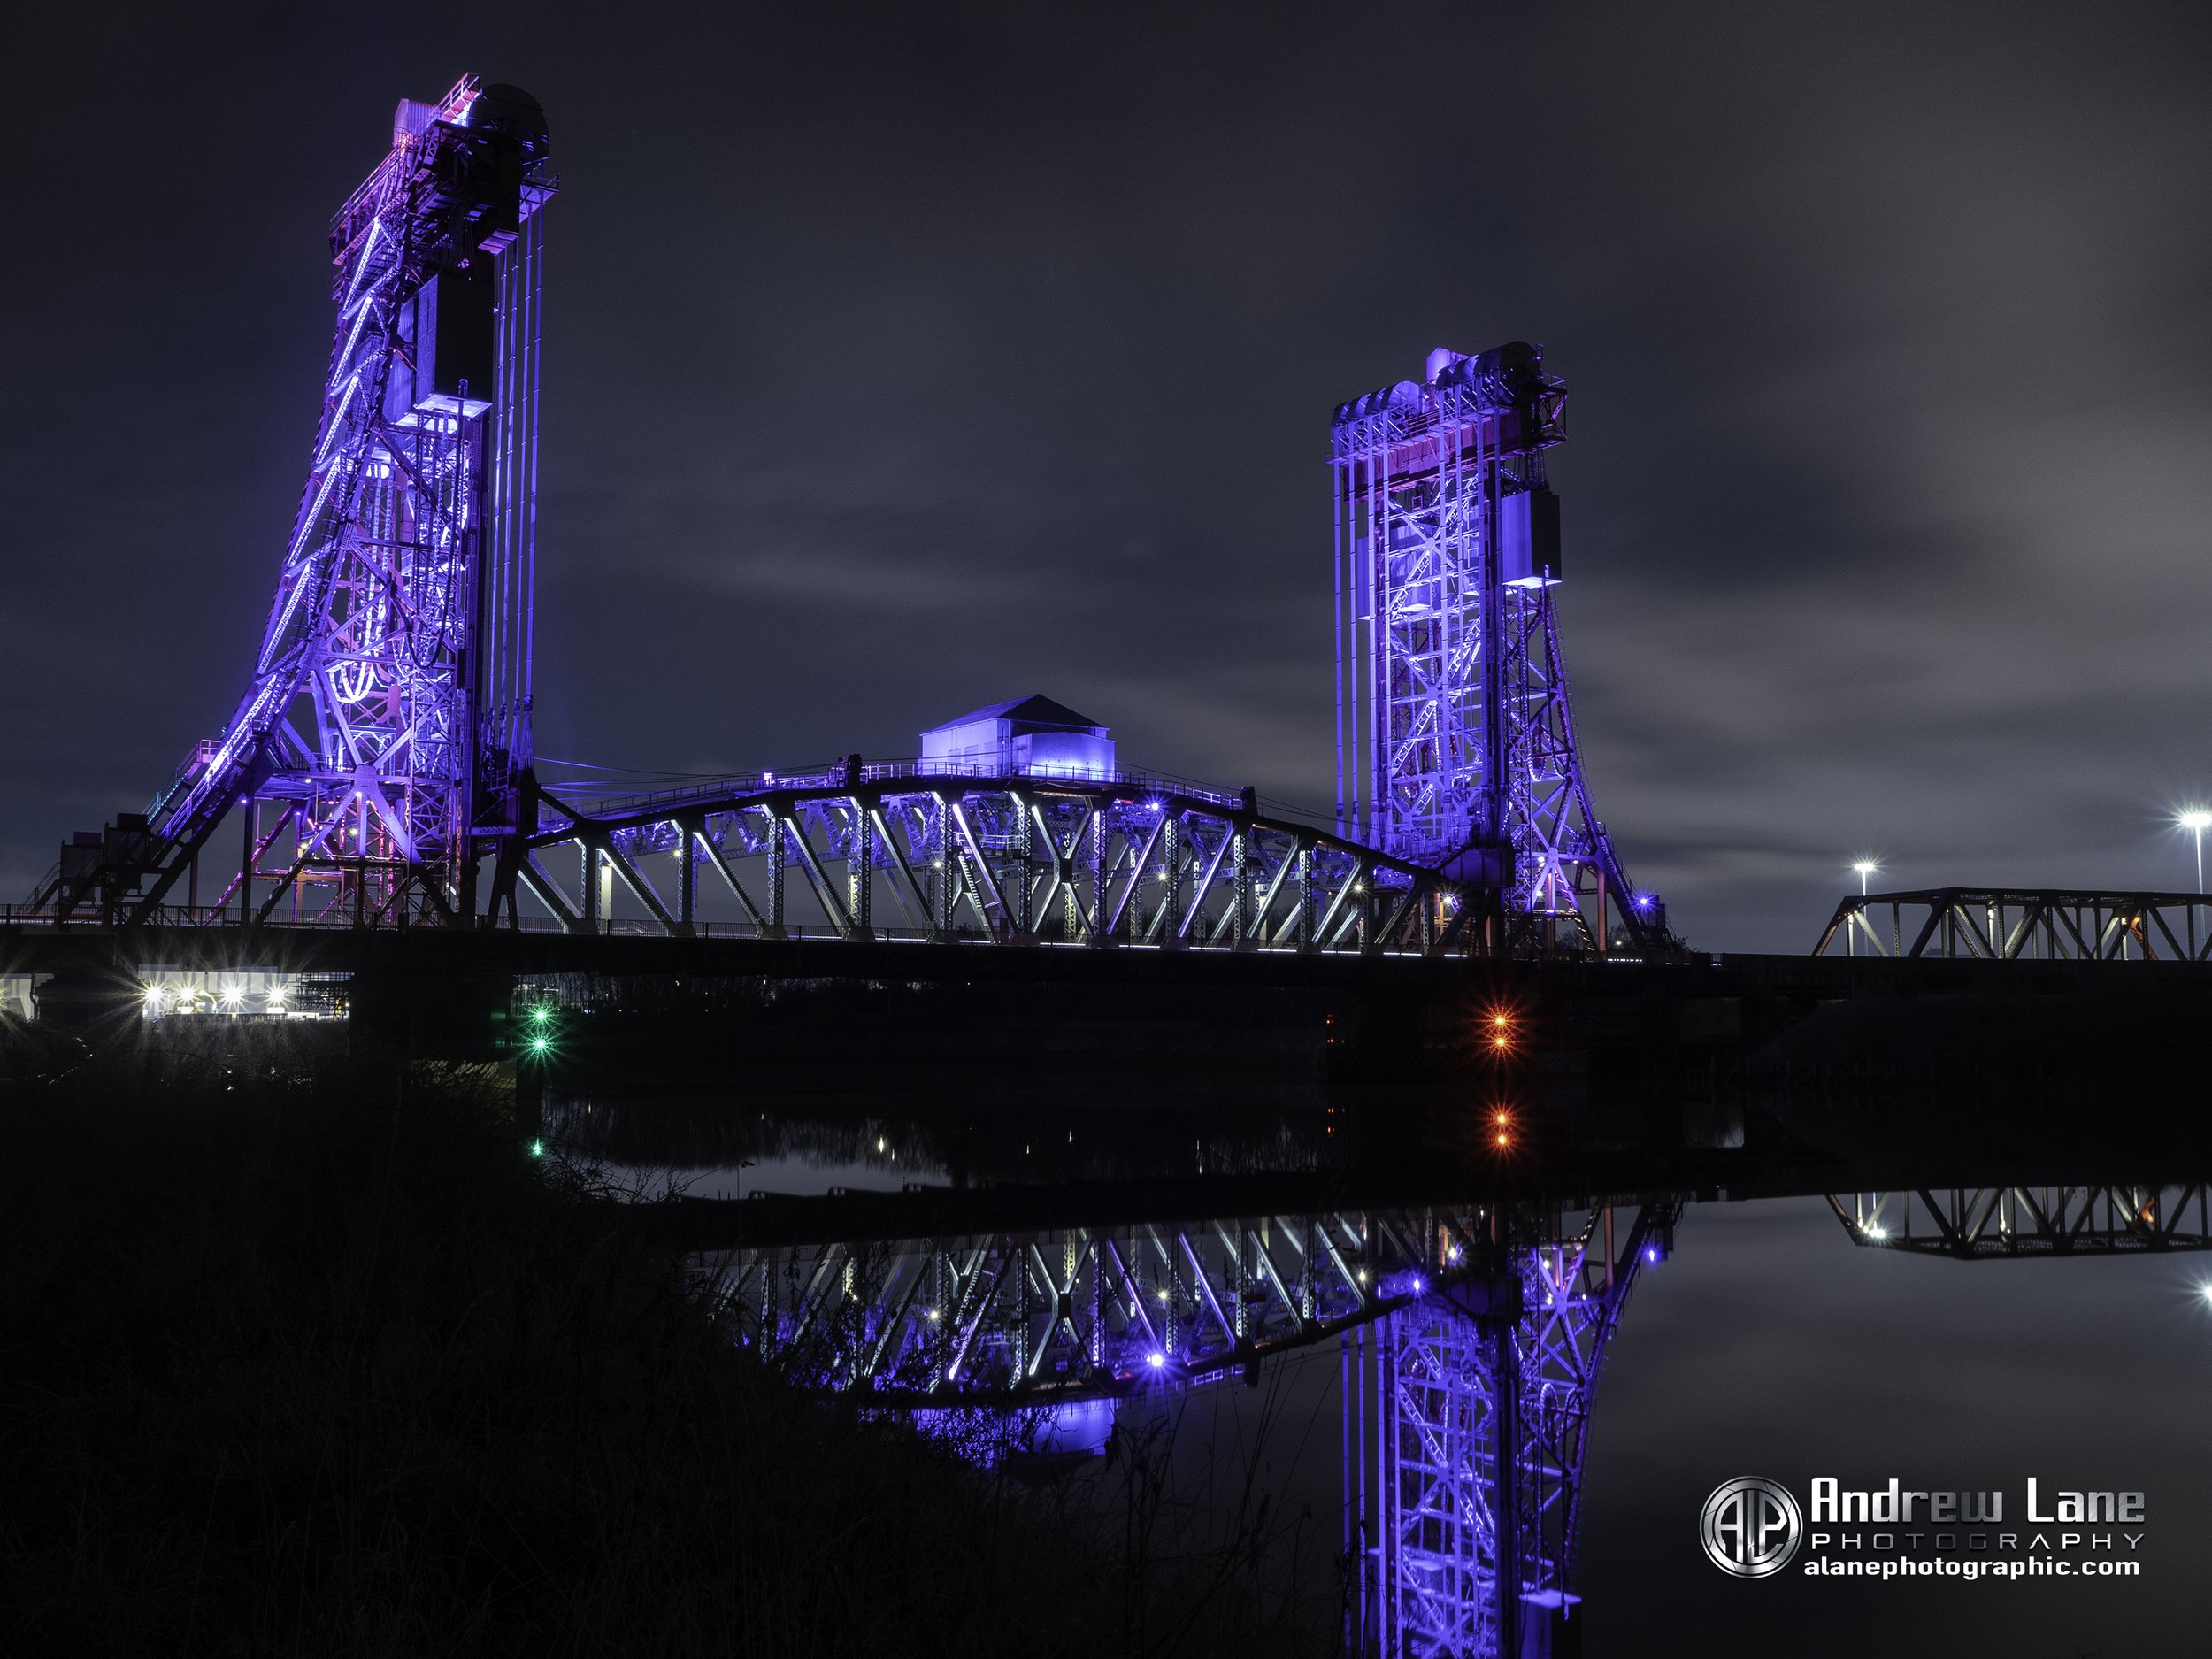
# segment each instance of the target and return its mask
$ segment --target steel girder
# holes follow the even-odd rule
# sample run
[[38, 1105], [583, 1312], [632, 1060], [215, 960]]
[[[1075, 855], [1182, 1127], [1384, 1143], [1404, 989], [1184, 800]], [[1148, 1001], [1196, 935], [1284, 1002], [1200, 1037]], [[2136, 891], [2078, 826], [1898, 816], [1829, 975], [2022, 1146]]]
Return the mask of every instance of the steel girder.
[[1812, 954], [1831, 955], [1840, 942], [1848, 955], [1992, 960], [2154, 960], [2212, 962], [2212, 899], [2199, 894], [2126, 893], [2048, 889], [1945, 888], [1848, 897], [1839, 904]]
[[1929, 1190], [1829, 1195], [1829, 1202], [1853, 1241], [1862, 1246], [1967, 1260], [2212, 1250], [2212, 1222], [2205, 1183], [2139, 1186], [2101, 1185]]
[[[1669, 939], [1656, 900], [1634, 893], [1589, 799], [1574, 733], [1549, 571], [1508, 572], [1502, 525], [1514, 499], [1547, 494], [1541, 450], [1560, 441], [1564, 383], [1546, 375], [1527, 347], [1444, 365], [1426, 384], [1404, 382], [1340, 408], [1332, 436], [1336, 518], [1340, 826], [1346, 836], [1420, 865], [1467, 865], [1500, 891], [1516, 937], [1526, 945], [1603, 952], [1617, 942], [1646, 953], [1665, 951]], [[1492, 361], [1527, 354], [1500, 370]]]
[[1249, 799], [1141, 778], [987, 777], [908, 762], [862, 764], [856, 760], [821, 772], [731, 780], [693, 789], [584, 803], [536, 787], [511, 863], [505, 915], [520, 926], [517, 895], [528, 894], [560, 927], [575, 932], [610, 931], [614, 884], [633, 896], [637, 912], [621, 926], [681, 935], [696, 931], [700, 880], [718, 882], [758, 937], [790, 937], [806, 926], [847, 939], [882, 936], [883, 897], [902, 919], [887, 931], [928, 940], [1321, 949], [1486, 949], [1497, 942], [1467, 884], [1314, 828], [1267, 817]]
[[[62, 920], [97, 894], [112, 920], [174, 919], [179, 878], [191, 921], [453, 921], [471, 907], [474, 861], [512, 825], [512, 778], [530, 764], [530, 651], [541, 250], [537, 211], [554, 193], [541, 121], [527, 97], [484, 97], [468, 76], [435, 105], [403, 104], [391, 150], [332, 222], [336, 327], [310, 467], [248, 690], [219, 737], [200, 743], [132, 830], [101, 850], [69, 848], [33, 902]], [[236, 808], [244, 819], [241, 856], [209, 904], [199, 902], [197, 862], [213, 828]]]
[[1271, 1356], [1310, 1347], [1497, 1269], [1490, 1211], [1471, 1208], [1369, 1210], [1047, 1230], [860, 1244], [814, 1244], [725, 1252], [701, 1259], [740, 1335], [810, 1388], [864, 1391], [887, 1403], [1044, 1405], [1181, 1386], [1256, 1366]]
[[1589, 1417], [1606, 1348], [1641, 1268], [1670, 1249], [1678, 1200], [1601, 1202], [1578, 1217], [1553, 1217], [1544, 1241], [1517, 1247], [1511, 1291], [1479, 1306], [1442, 1294], [1405, 1310], [1346, 1342], [1348, 1554], [1362, 1564], [1348, 1640], [1354, 1652], [1513, 1659], [1527, 1651], [1523, 1626], [1564, 1618], [1571, 1609]]

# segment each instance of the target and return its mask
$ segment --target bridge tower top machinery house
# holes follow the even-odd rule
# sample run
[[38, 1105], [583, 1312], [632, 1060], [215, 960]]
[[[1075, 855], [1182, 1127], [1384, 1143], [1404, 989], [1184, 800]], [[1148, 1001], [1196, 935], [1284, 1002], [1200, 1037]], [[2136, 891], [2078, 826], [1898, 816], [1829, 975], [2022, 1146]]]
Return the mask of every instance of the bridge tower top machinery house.
[[[71, 840], [34, 902], [63, 920], [75, 915], [218, 921], [457, 922], [474, 910], [475, 867], [515, 832], [518, 784], [531, 764], [531, 669], [538, 371], [542, 279], [541, 211], [556, 189], [543, 110], [526, 92], [465, 77], [435, 104], [406, 99], [396, 107], [388, 151], [339, 211], [329, 228], [335, 332], [306, 481], [279, 561], [275, 595], [246, 692], [220, 735], [198, 743], [144, 813]], [[235, 812], [243, 830], [216, 853], [211, 833]]]
[[1496, 895], [1510, 949], [1663, 951], [1669, 940], [1660, 901], [1632, 886], [1590, 802], [1576, 740], [1554, 598], [1563, 573], [1559, 503], [1545, 479], [1544, 451], [1563, 440], [1564, 381], [1544, 372], [1539, 349], [1517, 341], [1473, 357], [1440, 348], [1429, 355], [1423, 381], [1402, 381], [1338, 406], [1333, 425], [1340, 833]]

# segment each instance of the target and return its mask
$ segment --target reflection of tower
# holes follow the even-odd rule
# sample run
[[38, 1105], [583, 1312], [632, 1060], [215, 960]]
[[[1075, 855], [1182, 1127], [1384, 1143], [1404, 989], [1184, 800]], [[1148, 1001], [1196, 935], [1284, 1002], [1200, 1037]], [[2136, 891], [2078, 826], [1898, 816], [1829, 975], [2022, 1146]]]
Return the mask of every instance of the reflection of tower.
[[[528, 94], [466, 78], [437, 104], [400, 104], [388, 154], [334, 219], [330, 234], [336, 328], [311, 465], [248, 690], [221, 735], [199, 744], [148, 811], [73, 841], [36, 899], [64, 916], [99, 895], [111, 910], [147, 918], [165, 901], [193, 903], [198, 919], [334, 919], [362, 923], [454, 919], [472, 908], [476, 862], [512, 838], [516, 776], [530, 765], [530, 657], [541, 246], [539, 210], [554, 192], [543, 112]], [[211, 905], [198, 891], [203, 847], [234, 806], [243, 816], [242, 854]]]
[[1667, 1253], [1678, 1203], [1593, 1208], [1572, 1232], [1554, 1225], [1544, 1241], [1515, 1251], [1518, 1271], [1437, 1296], [1344, 1339], [1348, 1546], [1361, 1571], [1348, 1636], [1355, 1653], [1534, 1659], [1580, 1653], [1574, 1568], [1588, 1417], [1604, 1353], [1640, 1269]]
[[1561, 441], [1564, 382], [1543, 374], [1538, 349], [1517, 342], [1471, 358], [1442, 349], [1430, 355], [1425, 382], [1402, 382], [1340, 406], [1332, 429], [1336, 528], [1340, 830], [1392, 854], [1498, 890], [1525, 941], [1603, 950], [1614, 936], [1641, 950], [1664, 946], [1664, 919], [1655, 899], [1633, 893], [1589, 801], [1578, 751], [1552, 595], [1561, 572], [1558, 500], [1547, 486], [1542, 451]]

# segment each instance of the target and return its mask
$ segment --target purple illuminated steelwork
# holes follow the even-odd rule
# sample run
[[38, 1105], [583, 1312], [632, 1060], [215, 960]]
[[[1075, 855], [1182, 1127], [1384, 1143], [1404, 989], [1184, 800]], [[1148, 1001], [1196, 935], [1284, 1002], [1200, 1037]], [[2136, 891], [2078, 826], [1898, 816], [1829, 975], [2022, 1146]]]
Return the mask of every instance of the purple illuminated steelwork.
[[1518, 342], [1472, 358], [1443, 349], [1431, 354], [1425, 382], [1404, 381], [1339, 406], [1332, 432], [1335, 492], [1340, 833], [1496, 895], [1505, 933], [1498, 946], [1603, 950], [1617, 941], [1646, 955], [1668, 947], [1663, 910], [1637, 902], [1590, 803], [1578, 751], [1552, 595], [1561, 575], [1557, 501], [1547, 486], [1541, 452], [1561, 440], [1564, 383], [1543, 373], [1538, 350]]
[[1667, 1255], [1679, 1202], [1663, 1196], [1562, 1214], [1555, 1207], [1425, 1206], [822, 1244], [755, 1245], [702, 1258], [735, 1331], [802, 1386], [860, 1395], [884, 1408], [1067, 1411], [1092, 1402], [1255, 1375], [1257, 1367], [1332, 1340], [1343, 1347], [1348, 1556], [1361, 1564], [1348, 1635], [1352, 1651], [1512, 1659], [1555, 1652], [1549, 1638], [1574, 1617], [1576, 1545], [1589, 1418], [1604, 1355], [1640, 1271]]
[[1230, 1378], [1387, 1317], [1425, 1291], [1441, 1297], [1497, 1267], [1486, 1207], [1412, 1207], [976, 1233], [936, 1238], [740, 1248], [707, 1259], [741, 1340], [777, 1357], [786, 1375], [803, 1386], [832, 1392], [858, 1391], [887, 1406], [1058, 1406]]
[[[723, 928], [780, 940], [809, 929], [849, 941], [903, 935], [921, 939], [1299, 950], [1425, 949], [1447, 940], [1460, 915], [1457, 885], [1443, 874], [1260, 810], [1249, 791], [1233, 795], [1133, 774], [996, 776], [949, 759], [864, 764], [855, 756], [832, 767], [709, 781], [681, 789], [594, 799], [533, 783], [524, 793], [522, 833], [495, 883], [512, 879], [513, 892], [572, 933], [633, 930], [688, 935], [695, 932], [702, 878], [724, 890], [747, 919]], [[887, 927], [877, 901], [887, 897], [903, 923]], [[617, 918], [618, 895], [642, 916]]]
[[1585, 1212], [1578, 1227], [1516, 1248], [1503, 1274], [1440, 1293], [1346, 1336], [1344, 1352], [1348, 1555], [1361, 1564], [1347, 1642], [1352, 1651], [1445, 1659], [1516, 1659], [1553, 1653], [1576, 1616], [1575, 1563], [1588, 1423], [1604, 1354], [1640, 1269], [1663, 1258], [1679, 1204], [1665, 1199], [1636, 1206], [1599, 1205]]
[[[144, 918], [183, 895], [198, 920], [341, 919], [357, 923], [457, 920], [472, 910], [475, 864], [514, 828], [515, 780], [530, 766], [531, 625], [542, 208], [554, 191], [543, 113], [526, 94], [465, 78], [437, 104], [401, 103], [389, 152], [332, 221], [335, 331], [316, 442], [250, 687], [220, 736], [199, 745], [143, 818], [121, 820], [95, 856], [85, 836], [42, 888], [37, 902], [64, 918], [97, 893], [114, 918]], [[211, 905], [176, 887], [234, 807], [245, 815], [242, 859]]]

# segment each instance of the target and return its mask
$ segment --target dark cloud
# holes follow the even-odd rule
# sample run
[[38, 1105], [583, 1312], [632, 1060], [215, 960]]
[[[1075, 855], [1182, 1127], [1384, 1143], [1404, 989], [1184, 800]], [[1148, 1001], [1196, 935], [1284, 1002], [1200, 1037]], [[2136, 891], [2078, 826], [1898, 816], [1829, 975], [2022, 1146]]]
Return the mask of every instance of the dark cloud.
[[1410, 373], [1429, 345], [1540, 339], [1576, 391], [1556, 469], [1573, 543], [1566, 641], [1597, 800], [1633, 865], [1697, 941], [1739, 948], [1809, 946], [1853, 852], [1881, 851], [1896, 877], [2179, 883], [2187, 874], [2164, 812], [2211, 783], [2205, 457], [2212, 429], [2206, 34], [2196, 9], [2001, 7], [1149, 8], [436, 8], [398, 4], [370, 15], [247, 5], [191, 19], [130, 8], [27, 37], [6, 107], [12, 259], [0, 287], [12, 399], [0, 423], [8, 606], [0, 619], [0, 879], [27, 887], [60, 832], [141, 800], [230, 709], [261, 620], [327, 349], [322, 223], [376, 156], [393, 100], [434, 95], [465, 68], [529, 86], [548, 106], [566, 190], [553, 212], [541, 610], [543, 743], [552, 753], [643, 768], [777, 764], [856, 748], [889, 755], [948, 710], [1041, 688], [1111, 721], [1132, 759], [1309, 802], [1332, 792], [1325, 426], [1336, 401]]

